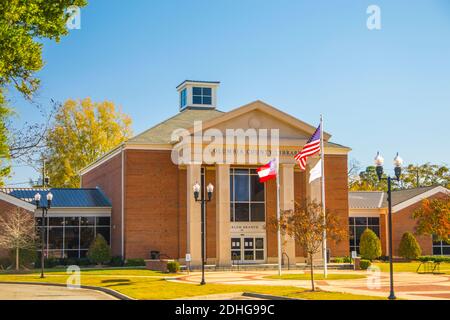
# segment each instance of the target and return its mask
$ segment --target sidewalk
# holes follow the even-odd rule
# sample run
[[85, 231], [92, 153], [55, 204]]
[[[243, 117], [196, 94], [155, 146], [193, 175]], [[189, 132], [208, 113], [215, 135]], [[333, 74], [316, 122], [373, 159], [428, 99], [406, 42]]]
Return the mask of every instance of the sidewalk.
[[[419, 300], [434, 300], [439, 299], [450, 300], [450, 275], [440, 275], [420, 274], [405, 272], [404, 273], [394, 273], [395, 293], [397, 298]], [[309, 288], [312, 283], [308, 280], [285, 280], [265, 279], [264, 277], [270, 275], [276, 275], [277, 271], [241, 271], [237, 272], [206, 272], [206, 283], [250, 285], [287, 286], [293, 286]], [[389, 273], [381, 273], [378, 283], [367, 279], [329, 280], [319, 280], [315, 282], [320, 289], [326, 291], [385, 297], [389, 295]], [[172, 281], [187, 283], [199, 283], [201, 278], [201, 273], [195, 272]], [[334, 274], [357, 274], [368, 275], [363, 271], [343, 271], [333, 271]], [[283, 274], [296, 274], [303, 273], [297, 270], [291, 271], [284, 271]]]

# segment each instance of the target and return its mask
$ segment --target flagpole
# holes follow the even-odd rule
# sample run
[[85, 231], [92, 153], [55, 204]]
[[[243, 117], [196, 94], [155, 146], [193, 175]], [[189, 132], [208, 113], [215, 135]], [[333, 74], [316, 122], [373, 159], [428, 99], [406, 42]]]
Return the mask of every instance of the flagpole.
[[278, 275], [281, 276], [281, 262], [282, 258], [281, 245], [280, 214], [280, 195], [279, 166], [279, 153], [278, 151], [276, 160], [277, 164], [276, 182], [277, 188], [277, 222], [278, 220], [277, 228], [277, 232], [278, 252]]
[[[321, 144], [320, 148], [321, 152], [321, 164], [322, 168], [321, 169], [322, 173], [321, 180], [322, 178], [321, 188], [322, 186], [321, 195], [322, 200], [323, 220], [324, 226], [326, 226], [326, 214], [325, 191], [325, 169], [324, 171], [325, 163], [324, 154], [325, 154], [323, 134], [324, 132], [323, 121], [323, 117], [321, 114], [320, 119], [320, 144]], [[323, 250], [324, 278], [327, 278], [328, 272], [327, 267], [328, 269], [327, 262], [327, 235], [326, 228], [324, 228], [323, 233], [323, 242], [322, 244]]]

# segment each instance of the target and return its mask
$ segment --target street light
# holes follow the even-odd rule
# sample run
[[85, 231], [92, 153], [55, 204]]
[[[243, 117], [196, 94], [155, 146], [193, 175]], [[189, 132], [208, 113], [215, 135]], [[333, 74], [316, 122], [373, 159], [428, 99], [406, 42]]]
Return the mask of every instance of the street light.
[[46, 195], [47, 203], [44, 207], [44, 205], [40, 206], [40, 203], [41, 197], [40, 193], [36, 193], [34, 197], [37, 209], [42, 209], [41, 234], [41, 273], [40, 278], [44, 278], [44, 249], [45, 251], [44, 231], [45, 223], [44, 223], [48, 213], [49, 208], [50, 210], [52, 200], [54, 195], [50, 192]]
[[[394, 292], [393, 267], [393, 260], [392, 237], [392, 192], [391, 188], [392, 178], [389, 176], [386, 178], [383, 177], [383, 169], [384, 159], [379, 152], [375, 158], [376, 172], [379, 180], [385, 179], [387, 180], [388, 194], [388, 238], [389, 254], [390, 276], [390, 294], [388, 298], [392, 300], [396, 298]], [[394, 159], [394, 163], [395, 169], [394, 168], [395, 176], [395, 180], [400, 181], [401, 174], [403, 162], [403, 160], [398, 153]]]
[[204, 199], [203, 193], [200, 199], [199, 198], [201, 187], [197, 181], [193, 186], [193, 190], [195, 201], [201, 202], [201, 261], [202, 279], [200, 283], [202, 285], [206, 284], [205, 279], [204, 271], [205, 259], [205, 218], [206, 212], [205, 203], [211, 201], [214, 189], [214, 186], [210, 183], [208, 184], [207, 188], [207, 199]]

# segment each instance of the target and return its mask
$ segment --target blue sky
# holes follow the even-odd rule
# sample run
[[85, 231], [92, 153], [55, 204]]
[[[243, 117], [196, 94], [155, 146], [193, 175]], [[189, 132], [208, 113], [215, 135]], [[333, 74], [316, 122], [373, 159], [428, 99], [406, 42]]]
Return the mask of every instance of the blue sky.
[[[35, 99], [46, 104], [50, 98], [61, 101], [71, 98], [90, 97], [96, 101], [110, 100], [121, 106], [123, 111], [132, 117], [134, 133], [138, 133], [178, 112], [178, 98], [175, 88], [183, 79], [221, 80], [218, 103], [221, 110], [227, 111], [257, 99], [261, 99], [311, 124], [317, 124], [321, 113], [325, 116], [325, 129], [333, 135], [332, 141], [349, 146], [354, 150], [349, 154], [364, 166], [371, 164], [378, 149], [388, 161], [386, 169], [392, 169], [390, 161], [398, 150], [407, 163], [448, 163], [450, 156], [448, 127], [450, 115], [450, 3], [446, 0], [398, 1], [331, 1], [195, 0], [191, 1], [159, 0], [146, 1], [92, 0], [81, 12], [81, 30], [73, 30], [59, 43], [44, 41], [45, 68], [37, 74], [43, 83]], [[12, 103], [17, 109], [16, 125], [32, 120], [34, 108], [11, 92]], [[366, 9], [373, 3], [381, 8], [381, 30], [368, 30]], [[37, 173], [31, 168], [16, 166], [10, 184], [37, 178]]]

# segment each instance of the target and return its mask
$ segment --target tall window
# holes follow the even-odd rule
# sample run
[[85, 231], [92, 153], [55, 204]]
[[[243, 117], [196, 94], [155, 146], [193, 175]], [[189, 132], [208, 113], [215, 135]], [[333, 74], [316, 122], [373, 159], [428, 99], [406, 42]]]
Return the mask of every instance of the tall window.
[[[43, 228], [46, 235], [48, 255], [51, 257], [66, 258], [74, 258], [85, 257], [89, 247], [97, 234], [101, 234], [109, 245], [110, 241], [110, 217], [86, 217], [73, 216], [69, 217], [51, 217], [47, 218], [47, 225]], [[36, 218], [36, 224], [38, 235], [42, 235], [40, 230], [42, 223], [42, 218]]]
[[211, 88], [197, 87], [193, 87], [192, 90], [193, 104], [197, 104], [210, 105], [212, 104], [212, 90]]
[[182, 90], [180, 94], [180, 108], [182, 108], [186, 106], [187, 100], [187, 93], [186, 88]]
[[440, 241], [434, 236], [433, 237], [433, 255], [450, 255], [450, 242]]
[[230, 198], [231, 203], [230, 208], [230, 219], [237, 222], [244, 221], [250, 221], [261, 222], [265, 221], [265, 201], [264, 184], [260, 183], [255, 169], [238, 169], [232, 168], [230, 171]]
[[380, 238], [379, 218], [375, 217], [349, 217], [349, 231], [350, 251], [356, 251], [359, 253], [360, 247], [359, 249], [360, 240], [362, 233], [368, 228], [372, 230]]

